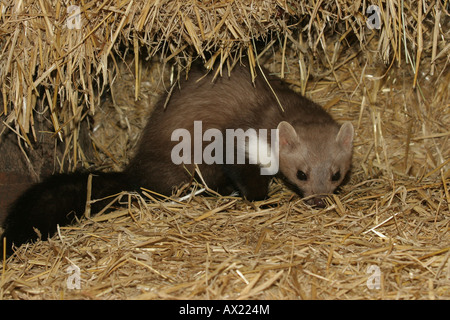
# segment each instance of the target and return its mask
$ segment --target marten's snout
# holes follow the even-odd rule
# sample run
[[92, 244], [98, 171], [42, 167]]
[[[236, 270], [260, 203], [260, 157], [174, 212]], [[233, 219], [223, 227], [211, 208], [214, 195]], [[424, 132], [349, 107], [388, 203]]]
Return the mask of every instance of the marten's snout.
[[325, 196], [317, 196], [307, 200], [307, 203], [312, 206], [320, 208], [324, 208], [326, 207]]

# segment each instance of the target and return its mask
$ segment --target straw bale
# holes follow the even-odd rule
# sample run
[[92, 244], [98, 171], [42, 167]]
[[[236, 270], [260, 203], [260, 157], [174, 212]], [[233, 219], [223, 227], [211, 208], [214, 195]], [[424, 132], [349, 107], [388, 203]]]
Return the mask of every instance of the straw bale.
[[[78, 148], [76, 139], [80, 123], [86, 116], [86, 112], [94, 113], [100, 101], [99, 97], [110, 84], [118, 70], [113, 55], [130, 55], [135, 57], [135, 75], [139, 74], [142, 61], [159, 53], [164, 62], [173, 61], [185, 66], [196, 56], [203, 58], [210, 68], [216, 60], [221, 64], [244, 54], [254, 57], [255, 40], [267, 41], [269, 48], [276, 40], [293, 45], [304, 55], [308, 50], [323, 61], [322, 73], [332, 73], [335, 56], [323, 56], [327, 45], [327, 35], [331, 31], [340, 35], [339, 43], [353, 40], [361, 51], [366, 49], [375, 34], [366, 26], [370, 17], [366, 14], [369, 4], [363, 1], [306, 1], [302, 2], [269, 0], [259, 1], [244, 0], [198, 1], [193, 0], [157, 1], [150, 2], [141, 0], [74, 2], [80, 11], [70, 11], [68, 2], [60, 0], [1, 1], [0, 6], [0, 70], [1, 114], [4, 120], [15, 128], [27, 142], [35, 139], [33, 110], [37, 100], [44, 100], [57, 137], [72, 147], [73, 169], [83, 152]], [[421, 67], [422, 57], [431, 56], [431, 73], [435, 72], [437, 58], [450, 55], [446, 41], [448, 34], [448, 12], [443, 2], [437, 1], [430, 4], [425, 1], [380, 1], [380, 31], [375, 31], [379, 39], [376, 58], [388, 63], [401, 63], [404, 59], [415, 71], [414, 87]], [[134, 99], [138, 99], [139, 84]], [[313, 68], [311, 74], [321, 73]], [[287, 71], [282, 65], [281, 74]]]
[[[44, 97], [49, 103], [69, 101], [61, 114], [56, 115], [58, 108], [48, 108], [59, 128], [68, 125], [80, 106], [95, 113], [93, 126], [101, 124], [92, 134], [97, 144], [96, 160], [100, 167], [117, 169], [125, 164], [133, 150], [139, 129], [154, 103], [147, 100], [152, 94], [165, 91], [165, 83], [175, 73], [172, 58], [183, 64], [203, 52], [206, 58], [241, 58], [254, 38], [274, 31], [275, 35], [253, 56], [271, 71], [285, 77], [293, 88], [321, 104], [339, 121], [352, 121], [356, 130], [352, 174], [339, 193], [330, 197], [328, 206], [323, 209], [312, 208], [277, 181], [273, 182], [269, 199], [251, 203], [235, 197], [212, 195], [205, 191], [189, 196], [194, 190], [201, 190], [201, 185], [186, 187], [170, 200], [155, 201], [150, 190], [141, 195], [124, 193], [115, 211], [84, 219], [75, 225], [61, 228], [52, 239], [22, 246], [13, 257], [3, 262], [0, 280], [0, 299], [450, 299], [450, 119], [449, 24], [448, 13], [442, 2], [411, 1], [383, 2], [383, 29], [368, 32], [362, 12], [364, 1], [306, 1], [302, 3], [277, 1], [278, 7], [271, 7], [275, 1], [261, 1], [261, 7], [250, 8], [245, 1], [222, 1], [217, 4], [193, 1], [161, 1], [157, 2], [123, 1], [120, 6], [107, 1], [84, 4], [92, 19], [84, 26], [89, 32], [68, 44], [68, 30], [55, 28], [41, 15], [18, 16], [2, 14], [0, 31], [7, 34], [0, 60], [5, 81], [2, 93], [10, 123], [17, 121], [26, 132], [22, 114], [26, 108], [13, 109], [27, 83], [39, 82]], [[34, 47], [36, 74], [23, 72], [29, 69], [24, 56], [34, 50], [13, 51], [13, 45], [26, 36], [10, 26], [13, 16], [23, 26], [39, 23], [36, 33], [45, 34], [52, 28], [56, 41], [40, 41], [40, 46]], [[160, 64], [142, 64], [142, 56], [124, 54], [134, 44], [135, 31], [139, 29], [138, 44], [158, 52]], [[62, 5], [56, 10], [44, 0], [31, 4], [23, 0], [24, 8], [38, 12], [45, 6], [48, 17], [65, 12]], [[80, 270], [80, 289], [69, 289], [74, 265]], [[77, 72], [84, 77], [75, 77], [81, 84], [70, 84], [66, 82]], [[110, 91], [102, 100], [97, 99], [103, 85]], [[287, 14], [297, 17], [296, 24], [288, 24]], [[65, 59], [52, 60], [55, 55], [66, 52]], [[301, 27], [301, 36], [293, 31]]]

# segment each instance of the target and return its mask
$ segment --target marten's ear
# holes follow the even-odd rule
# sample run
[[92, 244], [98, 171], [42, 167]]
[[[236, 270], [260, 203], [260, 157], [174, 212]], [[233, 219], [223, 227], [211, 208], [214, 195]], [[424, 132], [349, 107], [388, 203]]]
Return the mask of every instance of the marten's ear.
[[285, 121], [281, 121], [283, 122], [280, 122], [277, 128], [279, 136], [279, 143], [280, 149], [287, 148], [285, 147], [291, 148], [295, 146], [298, 143], [299, 139], [297, 134], [295, 130], [292, 125]]
[[351, 151], [353, 143], [354, 131], [353, 125], [349, 122], [344, 122], [346, 123], [343, 123], [336, 137], [336, 141], [347, 151]]

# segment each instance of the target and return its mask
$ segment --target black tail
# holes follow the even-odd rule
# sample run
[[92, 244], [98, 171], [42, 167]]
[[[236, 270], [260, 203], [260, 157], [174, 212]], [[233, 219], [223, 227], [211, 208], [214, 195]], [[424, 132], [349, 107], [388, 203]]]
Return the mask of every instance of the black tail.
[[[38, 232], [43, 240], [54, 234], [57, 229], [57, 225], [62, 226], [72, 223], [76, 217], [80, 217], [84, 214], [86, 206], [88, 177], [90, 173], [74, 173], [72, 174], [61, 174], [52, 176], [26, 190], [10, 207], [3, 225], [4, 232], [1, 238], [0, 247], [0, 261], [3, 256], [3, 239], [6, 238], [6, 254], [10, 255], [12, 251], [12, 245], [17, 246], [30, 241], [38, 239]], [[119, 192], [130, 189], [125, 173], [111, 173], [93, 172], [92, 177], [92, 190], [91, 199], [100, 199]], [[96, 213], [105, 205], [107, 201], [103, 203], [99, 202], [92, 205], [91, 212]]]

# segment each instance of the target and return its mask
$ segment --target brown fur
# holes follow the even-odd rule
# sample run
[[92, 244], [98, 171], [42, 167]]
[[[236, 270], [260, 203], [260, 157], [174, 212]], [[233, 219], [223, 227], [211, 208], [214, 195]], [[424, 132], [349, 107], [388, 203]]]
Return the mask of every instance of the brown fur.
[[[335, 141], [340, 128], [329, 114], [316, 104], [291, 90], [279, 79], [268, 76], [270, 85], [280, 101], [284, 111], [280, 107], [272, 91], [261, 73], [257, 75], [255, 82], [251, 83], [251, 75], [246, 66], [236, 66], [232, 72], [231, 77], [225, 76], [212, 80], [212, 75], [204, 76], [203, 70], [195, 69], [189, 73], [189, 79], [181, 84], [181, 90], [175, 89], [165, 110], [163, 101], [157, 106], [143, 133], [139, 149], [125, 171], [139, 186], [146, 186], [159, 193], [170, 194], [174, 187], [190, 181], [191, 177], [183, 166], [174, 165], [170, 158], [170, 150], [177, 144], [169, 139], [176, 128], [184, 128], [193, 133], [193, 122], [202, 119], [203, 129], [216, 128], [222, 131], [226, 129], [238, 129], [258, 128], [275, 129], [283, 121], [290, 123], [297, 134], [290, 137], [293, 147], [290, 153], [284, 148], [280, 147], [280, 169], [289, 184], [305, 196], [316, 194], [331, 193], [343, 180], [330, 183], [331, 172], [340, 168], [343, 179], [350, 165], [353, 130], [346, 130], [347, 145], [343, 148]], [[237, 188], [243, 195], [251, 200], [263, 198], [267, 195], [268, 177], [262, 177], [257, 170], [248, 165], [244, 166], [237, 165], [229, 166], [200, 164], [199, 168], [208, 186], [222, 193], [228, 193]], [[311, 176], [308, 184], [299, 184], [295, 177], [297, 170], [304, 167]], [[191, 175], [195, 171], [193, 165], [186, 165]], [[313, 164], [323, 168], [312, 168]], [[319, 176], [314, 175], [321, 171]]]

